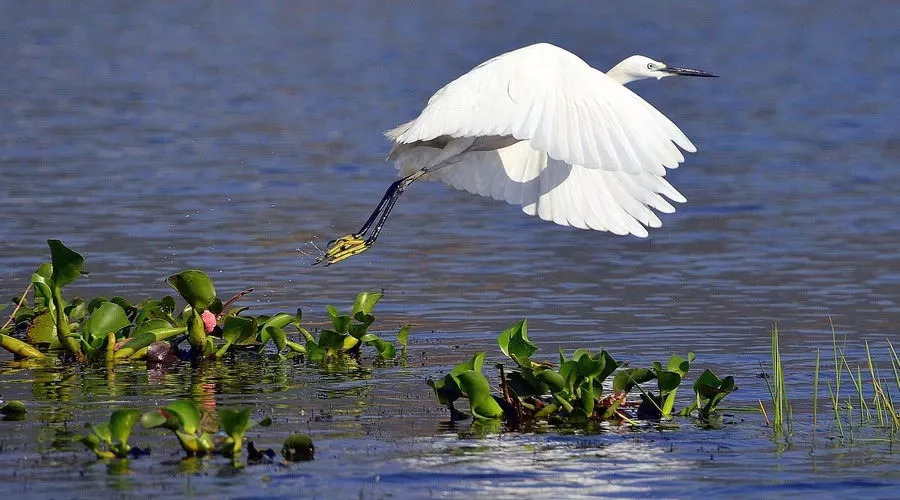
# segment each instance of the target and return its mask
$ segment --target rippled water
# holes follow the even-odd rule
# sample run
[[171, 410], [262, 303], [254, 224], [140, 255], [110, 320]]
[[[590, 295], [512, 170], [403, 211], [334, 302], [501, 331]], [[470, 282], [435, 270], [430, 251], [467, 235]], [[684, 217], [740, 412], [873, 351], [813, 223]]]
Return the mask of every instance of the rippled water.
[[[0, 2], [0, 291], [9, 297], [22, 291], [32, 270], [47, 257], [46, 238], [59, 238], [86, 255], [91, 277], [69, 287], [72, 295], [120, 294], [136, 300], [167, 293], [161, 278], [186, 267], [208, 270], [223, 293], [255, 286], [246, 303], [259, 313], [303, 307], [312, 317], [327, 304], [346, 305], [360, 289], [384, 289], [378, 321], [387, 328], [412, 320], [415, 342], [409, 367], [330, 376], [300, 366], [236, 364], [213, 369], [208, 390], [222, 406], [253, 396], [259, 409], [274, 416], [278, 432], [258, 437], [272, 447], [294, 426], [308, 427], [321, 438], [319, 460], [299, 468], [228, 473], [216, 463], [204, 463], [202, 480], [157, 457], [133, 461], [131, 476], [110, 476], [78, 449], [58, 441], [118, 403], [155, 404], [196, 391], [204, 374], [186, 370], [155, 380], [141, 370], [116, 376], [118, 387], [100, 373], [28, 371], [5, 362], [1, 395], [34, 400], [40, 409], [21, 423], [1, 423], [4, 491], [74, 495], [78, 484], [103, 484], [106, 492], [210, 493], [202, 486], [211, 481], [235, 495], [325, 495], [333, 490], [370, 496], [416, 492], [439, 495], [535, 493], [538, 486], [560, 497], [599, 491], [629, 497], [649, 489], [661, 496], [685, 496], [710, 487], [719, 494], [834, 493], [897, 483], [897, 456], [888, 450], [808, 456], [807, 450], [776, 454], [759, 416], [747, 415], [722, 431], [685, 430], [674, 433], [604, 433], [596, 436], [504, 435], [462, 440], [446, 428], [423, 380], [478, 349], [490, 349], [497, 331], [526, 315], [541, 350], [603, 346], [629, 360], [646, 361], [689, 349], [700, 352], [699, 363], [739, 376], [735, 404], [753, 404], [765, 395], [758, 362], [767, 356], [769, 328], [777, 319], [797, 390], [809, 394], [815, 348], [831, 346], [829, 317], [854, 346], [897, 338], [900, 307], [898, 87], [900, 83], [900, 9], [888, 2], [821, 2], [773, 4], [741, 2], [542, 3], [474, 2], [363, 5], [357, 2], [76, 4]], [[638, 83], [633, 88], [679, 124], [701, 150], [669, 177], [689, 200], [645, 241], [559, 227], [522, 215], [518, 208], [429, 184], [414, 185], [400, 202], [375, 249], [329, 269], [310, 268], [302, 253], [360, 225], [394, 176], [380, 132], [413, 117], [434, 90], [488, 57], [535, 41], [554, 41], [603, 69], [634, 52], [723, 75], [719, 80], [672, 79]]]

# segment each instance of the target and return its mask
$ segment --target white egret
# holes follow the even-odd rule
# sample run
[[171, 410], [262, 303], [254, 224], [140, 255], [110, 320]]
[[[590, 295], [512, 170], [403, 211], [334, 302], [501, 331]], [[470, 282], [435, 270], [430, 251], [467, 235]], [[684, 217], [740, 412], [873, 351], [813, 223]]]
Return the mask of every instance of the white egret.
[[395, 144], [388, 158], [394, 162], [402, 178], [392, 184], [361, 230], [330, 242], [324, 255], [316, 261], [330, 265], [367, 250], [374, 243], [398, 198], [411, 183], [419, 179], [441, 180], [453, 188], [519, 205], [525, 213], [560, 225], [646, 237], [648, 228], [660, 227], [661, 221], [651, 208], [667, 214], [675, 210], [669, 201], [686, 202], [685, 198], [664, 179], [667, 168], [675, 168], [685, 159], [678, 148], [695, 153], [696, 148], [673, 122], [624, 85], [637, 80], [678, 75], [705, 77], [717, 76], [702, 71], [669, 66], [639, 54], [627, 58], [605, 73], [593, 68], [577, 56], [552, 44], [540, 43], [502, 54], [481, 64], [437, 91], [417, 118], [385, 133]]

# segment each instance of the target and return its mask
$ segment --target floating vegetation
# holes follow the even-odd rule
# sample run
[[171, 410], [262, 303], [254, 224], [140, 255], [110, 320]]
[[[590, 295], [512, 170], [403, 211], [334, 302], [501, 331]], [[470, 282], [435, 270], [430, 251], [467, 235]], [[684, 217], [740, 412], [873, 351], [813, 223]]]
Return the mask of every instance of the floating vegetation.
[[[658, 362], [647, 368], [626, 368], [604, 349], [595, 354], [585, 349], [576, 349], [569, 358], [560, 349], [558, 365], [535, 361], [530, 358], [539, 349], [527, 336], [527, 321], [523, 320], [500, 333], [498, 340], [499, 349], [516, 364], [517, 368], [508, 374], [502, 364], [497, 365], [500, 375], [498, 395], [482, 372], [485, 353], [481, 352], [456, 366], [442, 378], [428, 381], [439, 401], [450, 409], [452, 419], [462, 419], [466, 416], [455, 408], [454, 403], [461, 398], [468, 399], [471, 416], [477, 420], [505, 420], [513, 429], [522, 422], [545, 421], [554, 424], [572, 424], [601, 421], [634, 423], [634, 419], [668, 419], [673, 415], [676, 394], [695, 357], [691, 352], [686, 357], [673, 355], [664, 366]], [[708, 369], [694, 383], [695, 401], [680, 412], [681, 416], [696, 413], [700, 419], [706, 419], [716, 412], [718, 405], [726, 395], [737, 389], [731, 376], [721, 379]], [[636, 389], [640, 395], [641, 403], [628, 401], [627, 395]], [[614, 372], [610, 393], [604, 395], [604, 384]], [[657, 380], [657, 393], [640, 385]]]
[[[146, 429], [161, 428], [171, 430], [188, 457], [201, 457], [216, 453], [236, 460], [241, 453], [246, 432], [256, 425], [267, 427], [272, 423], [268, 417], [260, 422], [250, 421], [250, 409], [223, 409], [218, 412], [219, 427], [223, 434], [215, 439], [212, 433], [215, 429], [204, 429], [204, 419], [200, 409], [192, 400], [184, 399], [172, 403], [163, 408], [142, 413], [135, 409], [122, 409], [114, 411], [107, 422], [85, 425], [90, 432], [81, 438], [81, 442], [101, 459], [123, 458], [148, 454], [148, 450], [134, 448], [127, 443], [137, 421]], [[290, 436], [285, 443], [285, 450], [293, 450], [291, 456], [304, 457], [296, 460], [312, 460], [312, 440], [305, 435]], [[275, 455], [270, 449], [260, 453], [251, 443], [248, 447], [248, 457], [252, 462]]]
[[25, 404], [22, 401], [14, 400], [4, 403], [0, 408], [0, 414], [7, 416], [17, 416], [24, 415], [27, 411]]
[[[168, 277], [166, 281], [186, 303], [179, 311], [172, 295], [133, 304], [123, 297], [66, 300], [62, 289], [84, 274], [84, 258], [58, 240], [48, 240], [52, 262], [42, 264], [32, 276], [24, 294], [13, 301], [15, 306], [10, 318], [0, 330], [0, 346], [20, 358], [43, 358], [50, 352], [61, 352], [80, 362], [104, 361], [108, 363], [144, 359], [151, 363], [165, 363], [180, 359], [220, 358], [236, 350], [275, 354], [283, 356], [304, 355], [312, 362], [330, 362], [341, 359], [352, 360], [359, 357], [362, 345], [370, 346], [380, 359], [396, 359], [399, 349], [405, 352], [409, 327], [402, 328], [397, 336], [398, 346], [369, 331], [375, 320], [372, 311], [383, 294], [370, 292], [359, 293], [349, 315], [342, 315], [332, 306], [327, 307], [334, 328], [322, 330], [318, 338], [301, 325], [302, 315], [300, 308], [294, 314], [248, 315], [245, 307], [234, 307], [235, 302], [254, 289], [243, 290], [223, 303], [207, 274], [199, 270], [186, 270]], [[177, 347], [185, 341], [189, 349], [183, 352]], [[28, 301], [28, 290], [32, 290], [32, 301]]]
[[132, 449], [128, 442], [131, 433], [140, 416], [140, 411], [133, 409], [123, 409], [112, 412], [108, 422], [86, 425], [90, 432], [81, 439], [82, 443], [96, 454], [98, 458], [104, 459], [115, 458], [127, 458]]
[[282, 448], [282, 455], [285, 460], [292, 462], [313, 460], [315, 448], [311, 439], [307, 435], [301, 434], [295, 434], [288, 437], [285, 441]]

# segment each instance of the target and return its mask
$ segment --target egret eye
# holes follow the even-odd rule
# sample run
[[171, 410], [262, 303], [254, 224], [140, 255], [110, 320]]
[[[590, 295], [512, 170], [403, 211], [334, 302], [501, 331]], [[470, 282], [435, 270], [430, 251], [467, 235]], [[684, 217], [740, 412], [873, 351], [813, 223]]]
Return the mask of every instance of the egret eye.
[[654, 67], [653, 63], [648, 63], [647, 66], [648, 69], [653, 70], [654, 68]]

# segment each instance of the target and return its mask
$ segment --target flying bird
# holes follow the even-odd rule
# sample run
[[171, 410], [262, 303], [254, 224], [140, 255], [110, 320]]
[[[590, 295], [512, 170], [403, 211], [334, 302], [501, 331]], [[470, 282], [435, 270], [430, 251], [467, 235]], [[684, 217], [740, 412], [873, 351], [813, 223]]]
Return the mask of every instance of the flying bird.
[[393, 161], [401, 177], [391, 185], [360, 231], [333, 240], [316, 263], [334, 264], [372, 247], [399, 197], [416, 179], [439, 180], [455, 188], [521, 206], [525, 213], [561, 225], [646, 238], [649, 229], [662, 226], [654, 210], [667, 214], [676, 211], [671, 202], [686, 202], [685, 198], [663, 178], [667, 171], [685, 161], [681, 151], [696, 152], [696, 147], [671, 120], [624, 85], [638, 80], [674, 76], [716, 77], [704, 71], [675, 67], [638, 54], [624, 59], [605, 73], [593, 68], [574, 54], [552, 44], [540, 43], [514, 50], [485, 61], [434, 93], [418, 117], [385, 133], [394, 144], [388, 160]]

